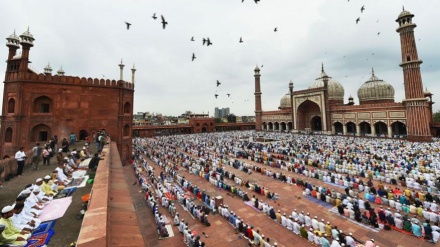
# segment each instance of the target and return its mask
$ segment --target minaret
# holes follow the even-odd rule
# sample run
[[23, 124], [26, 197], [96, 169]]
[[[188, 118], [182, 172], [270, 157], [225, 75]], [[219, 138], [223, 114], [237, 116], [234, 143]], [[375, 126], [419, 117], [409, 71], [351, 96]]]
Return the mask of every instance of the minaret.
[[412, 23], [413, 14], [403, 9], [396, 21], [399, 23], [399, 27], [395, 30], [400, 34], [402, 61], [400, 65], [403, 69], [404, 80], [405, 98], [404, 103], [406, 107], [407, 117], [407, 130], [408, 140], [413, 141], [432, 141], [432, 136], [430, 132], [429, 122], [427, 116], [427, 100], [424, 96], [421, 74], [420, 69], [421, 60], [419, 60], [414, 35], [414, 31], [416, 24]]
[[21, 36], [20, 34], [21, 41], [20, 43], [22, 47], [22, 54], [19, 69], [20, 73], [23, 75], [27, 73], [29, 60], [29, 52], [31, 47], [33, 47], [33, 41], [35, 40], [29, 30], [29, 26], [27, 30]]
[[[322, 111], [323, 115], [321, 119], [323, 119], [321, 120], [322, 122], [324, 132], [325, 131], [329, 131], [327, 130], [331, 129], [330, 112], [330, 103], [328, 89], [329, 76], [325, 73], [323, 64], [322, 62], [322, 67], [321, 76], [323, 80], [324, 84], [324, 95], [325, 107], [325, 111]], [[322, 120], [324, 120], [326, 121], [323, 121]]]
[[255, 98], [255, 107], [256, 121], [256, 125], [255, 127], [256, 131], [261, 131], [262, 127], [262, 116], [261, 118], [262, 112], [261, 97], [260, 78], [260, 70], [258, 66], [256, 66], [254, 70], [255, 74], [254, 73], [255, 81], [255, 94], [254, 92]]
[[64, 72], [62, 65], [58, 71], [57, 70], [57, 75], [60, 76], [64, 76], [65, 74], [65, 70]]
[[294, 130], [293, 129], [295, 117], [294, 115], [293, 96], [294, 83], [290, 79], [289, 85], [290, 99], [291, 113], [292, 129], [290, 131]]
[[133, 63], [133, 68], [131, 69], [132, 73], [132, 84], [134, 85], [132, 85], [134, 89], [135, 79], [135, 73], [136, 71], [135, 66]]
[[119, 64], [120, 70], [120, 80], [123, 81], [123, 69], [125, 65], [124, 66], [123, 62], [121, 58], [121, 63]]
[[44, 69], [44, 74], [47, 75], [51, 75], [52, 73], [52, 66], [51, 68], [50, 63], [48, 63], [48, 64]]
[[7, 39], [6, 37], [7, 42], [6, 46], [9, 48], [8, 61], [12, 59], [16, 54], [17, 49], [21, 48], [20, 47], [20, 40], [18, 36], [17, 37], [16, 33], [14, 29], [13, 35], [12, 33]]

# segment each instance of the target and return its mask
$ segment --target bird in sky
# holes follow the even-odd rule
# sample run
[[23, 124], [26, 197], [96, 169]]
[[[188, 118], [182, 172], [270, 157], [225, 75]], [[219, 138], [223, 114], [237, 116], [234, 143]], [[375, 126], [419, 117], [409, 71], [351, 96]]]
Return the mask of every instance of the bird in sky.
[[378, 32], [377, 35], [380, 35], [381, 32]]
[[162, 14], [161, 16], [162, 22], [161, 22], [163, 26], [163, 29], [165, 29], [165, 28], [168, 23], [169, 22], [166, 22], [164, 17], [163, 16]]
[[219, 94], [215, 94], [215, 98], [217, 99], [218, 95]]
[[274, 30], [274, 32], [277, 32], [278, 31], [277, 26]]
[[243, 43], [242, 37], [240, 37], [239, 43]]
[[196, 41], [194, 39], [194, 35], [191, 39], [191, 41]]
[[228, 92], [227, 96], [230, 97], [230, 94]]
[[357, 25], [360, 20], [360, 18], [359, 16], [356, 20], [356, 23]]
[[222, 84], [217, 80], [216, 84], [218, 88], [218, 86]]
[[127, 29], [128, 31], [130, 27], [132, 24], [127, 22], [126, 22], [125, 22]]
[[243, 4], [244, 0], [242, 0], [242, 2]]
[[209, 46], [213, 44], [210, 40], [209, 37], [208, 37], [206, 41], [207, 42], [207, 46]]
[[103, 74], [102, 73], [102, 77], [105, 78], [105, 75]]
[[258, 2], [261, 0], [254, 0], [255, 3], [258, 4]]
[[202, 42], [203, 40], [203, 44], [201, 45], [205, 45], [207, 40], [204, 38], [203, 38]]
[[261, 67], [262, 69], [263, 65], [261, 65]]
[[193, 52], [192, 56], [192, 60], [193, 62], [196, 58], [195, 54]]
[[361, 8], [361, 12], [362, 14], [365, 9], [364, 4]]
[[155, 12], [152, 17], [155, 21], [157, 19], [156, 14]]

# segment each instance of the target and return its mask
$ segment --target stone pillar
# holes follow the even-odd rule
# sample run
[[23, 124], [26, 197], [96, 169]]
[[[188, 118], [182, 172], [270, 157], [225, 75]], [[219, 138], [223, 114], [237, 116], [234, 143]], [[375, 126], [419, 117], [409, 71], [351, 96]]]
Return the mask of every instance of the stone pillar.
[[336, 134], [336, 132], [334, 124], [331, 126], [331, 132], [332, 130], [331, 134], [334, 134], [332, 135]]
[[392, 138], [393, 137], [392, 134], [392, 129], [391, 125], [388, 125], [387, 127], [388, 133], [388, 137]]
[[346, 124], [343, 124], [343, 135], [347, 135], [347, 128]]
[[375, 127], [373, 123], [371, 126], [371, 132], [372, 136], [374, 136], [375, 138], [376, 134]]
[[361, 135], [361, 128], [359, 123], [357, 126], [356, 124], [356, 135], [359, 136]]

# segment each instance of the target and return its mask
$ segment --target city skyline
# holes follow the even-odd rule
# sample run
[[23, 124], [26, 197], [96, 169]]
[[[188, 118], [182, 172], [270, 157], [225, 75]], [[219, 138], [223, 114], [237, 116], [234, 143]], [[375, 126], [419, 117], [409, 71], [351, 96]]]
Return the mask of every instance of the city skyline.
[[[121, 57], [125, 65], [124, 79], [130, 82], [132, 65], [137, 66], [134, 111], [160, 112], [165, 115], [178, 115], [187, 110], [197, 113], [208, 112], [218, 105], [233, 108], [236, 115], [254, 115], [254, 99], [253, 70], [257, 64], [261, 70], [262, 104], [263, 110], [276, 110], [282, 96], [288, 92], [288, 82], [293, 79], [295, 90], [307, 89], [319, 74], [323, 62], [327, 73], [345, 87], [345, 102], [351, 94], [357, 104], [357, 90], [370, 76], [372, 66], [376, 76], [390, 83], [396, 89], [395, 102], [401, 102], [403, 98], [403, 76], [400, 66], [400, 43], [395, 20], [402, 9], [402, 5], [415, 16], [413, 21], [418, 25], [415, 34], [419, 56], [424, 62], [421, 66], [423, 85], [434, 94], [433, 101], [440, 102], [439, 85], [436, 81], [440, 74], [439, 50], [435, 46], [440, 40], [435, 23], [440, 23], [440, 18], [436, 13], [440, 3], [432, 0], [425, 1], [423, 5], [408, 0], [380, 2], [368, 1], [301, 1], [293, 3], [286, 0], [270, 1], [261, 1], [258, 5], [251, 1], [193, 1], [189, 5], [175, 0], [160, 3], [152, 1], [140, 2], [134, 0], [121, 3], [104, 4], [100, 1], [89, 3], [78, 1], [74, 3], [62, 3], [50, 1], [31, 2], [17, 1], [3, 3], [0, 19], [5, 25], [0, 26], [0, 32], [5, 39], [15, 30], [18, 36], [29, 27], [36, 40], [30, 52], [31, 65], [41, 73], [49, 61], [55, 72], [62, 66], [67, 75], [109, 79], [119, 79], [119, 65]], [[153, 14], [164, 15], [168, 23], [165, 31], [159, 21], [151, 18]], [[202, 46], [202, 39], [209, 37], [213, 45]], [[82, 16], [79, 20], [64, 17], [72, 14]], [[8, 48], [4, 46], [3, 55], [5, 60]], [[124, 20], [132, 24], [127, 31]], [[434, 112], [440, 109], [439, 104], [434, 104]], [[365, 4], [365, 10], [362, 14], [359, 8]], [[191, 57], [194, 52], [196, 59], [192, 62]], [[0, 68], [5, 72], [5, 63]], [[354, 22], [360, 16], [360, 23]], [[222, 85], [216, 86], [217, 79]], [[244, 43], [238, 43], [241, 37]]]

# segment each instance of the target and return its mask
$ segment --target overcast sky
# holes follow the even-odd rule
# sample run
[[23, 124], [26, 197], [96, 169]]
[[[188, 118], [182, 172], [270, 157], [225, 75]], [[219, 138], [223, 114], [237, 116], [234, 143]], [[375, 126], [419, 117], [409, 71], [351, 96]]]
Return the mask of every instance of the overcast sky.
[[[119, 64], [122, 57], [125, 65], [124, 79], [131, 80], [131, 66], [137, 66], [134, 112], [156, 112], [168, 115], [179, 115], [187, 110], [213, 115], [215, 107], [229, 107], [231, 112], [237, 115], [254, 115], [254, 69], [257, 64], [261, 67], [261, 81], [263, 110], [276, 110], [282, 96], [288, 92], [288, 83], [292, 79], [297, 90], [307, 89], [318, 76], [323, 62], [327, 73], [345, 87], [345, 102], [351, 94], [358, 103], [357, 90], [370, 77], [373, 66], [377, 77], [390, 83], [396, 89], [395, 100], [400, 103], [404, 97], [399, 37], [395, 20], [402, 10], [402, 5], [416, 16], [412, 19], [418, 26], [415, 31], [419, 56], [424, 62], [421, 66], [423, 83], [434, 95], [434, 111], [440, 110], [440, 48], [439, 16], [440, 1], [436, 0], [349, 0], [262, 0], [257, 4], [250, 0], [194, 0], [133, 0], [115, 1], [107, 0], [45, 1], [1, 0], [0, 15], [0, 34], [6, 39], [16, 28], [17, 34], [23, 33], [28, 26], [36, 39], [30, 53], [31, 65], [41, 73], [49, 61], [55, 72], [62, 65], [67, 75], [113, 79], [119, 79]], [[213, 46], [203, 46], [201, 40], [209, 36]], [[164, 16], [168, 24], [164, 31], [160, 22], [160, 15]], [[8, 49], [4, 46], [0, 55], [6, 61]], [[132, 23], [130, 29], [126, 30], [125, 21]], [[2, 63], [0, 71], [5, 71], [6, 63]], [[155, 13], [159, 18], [155, 20], [150, 17]], [[362, 14], [360, 10], [364, 4], [366, 9]], [[197, 58], [191, 62], [193, 52]], [[222, 83], [216, 88], [216, 80]], [[360, 23], [354, 22], [360, 16]], [[189, 41], [193, 35], [195, 42]], [[241, 36], [244, 42], [238, 43]], [[214, 94], [220, 95], [215, 100]], [[273, 31], [276, 26], [279, 32]]]

